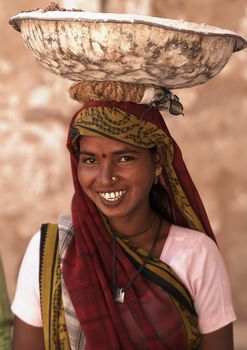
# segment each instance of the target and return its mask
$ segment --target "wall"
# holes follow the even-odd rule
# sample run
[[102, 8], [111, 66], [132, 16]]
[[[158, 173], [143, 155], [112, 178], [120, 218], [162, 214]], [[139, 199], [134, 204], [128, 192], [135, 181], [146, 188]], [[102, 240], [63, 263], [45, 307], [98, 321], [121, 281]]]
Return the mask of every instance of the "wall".
[[[61, 78], [54, 76], [40, 66], [27, 51], [24, 46], [20, 35], [8, 26], [8, 18], [25, 9], [44, 7], [48, 2], [27, 0], [20, 2], [8, 2], [0, 0], [0, 39], [2, 44], [0, 51], [0, 128], [1, 148], [0, 152], [1, 172], [0, 184], [1, 198], [0, 202], [1, 216], [0, 226], [1, 232], [0, 250], [8, 278], [9, 295], [12, 300], [15, 286], [18, 267], [26, 245], [32, 234], [38, 230], [41, 222], [56, 221], [58, 213], [70, 211], [70, 199], [73, 193], [66, 149], [66, 132], [71, 114], [80, 106], [76, 102], [70, 100], [67, 91], [69, 83]], [[247, 263], [245, 258], [247, 246], [246, 228], [247, 224], [247, 178], [246, 174], [247, 162], [246, 142], [247, 120], [247, 50], [234, 54], [227, 65], [219, 75], [204, 85], [186, 90], [176, 91], [184, 105], [185, 117], [180, 118], [165, 117], [171, 131], [182, 148], [187, 165], [203, 199], [228, 269], [232, 286], [235, 307], [239, 318], [235, 325], [236, 349], [243, 350], [246, 342], [247, 319], [246, 278]], [[234, 30], [247, 37], [247, 3], [242, 0], [224, 0], [200, 2], [194, 0], [117, 1], [77, 1], [70, 2], [73, 8], [81, 3], [81, 8], [90, 11], [104, 9], [109, 12], [133, 12], [171, 18], [179, 18], [228, 28]]]

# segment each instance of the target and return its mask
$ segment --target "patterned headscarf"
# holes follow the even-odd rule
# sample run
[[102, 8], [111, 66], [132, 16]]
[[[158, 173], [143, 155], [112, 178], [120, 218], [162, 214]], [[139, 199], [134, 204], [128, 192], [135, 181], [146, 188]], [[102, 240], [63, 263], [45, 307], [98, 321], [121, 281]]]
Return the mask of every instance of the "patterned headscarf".
[[[111, 294], [112, 274], [112, 238], [102, 216], [96, 207], [81, 189], [77, 176], [78, 158], [78, 139], [80, 135], [99, 135], [130, 143], [141, 147], [150, 148], [162, 142], [166, 145], [167, 152], [166, 159], [162, 174], [159, 178], [160, 184], [165, 190], [166, 195], [169, 199], [169, 208], [172, 223], [202, 231], [214, 239], [202, 202], [185, 166], [180, 150], [170, 134], [159, 111], [153, 107], [133, 103], [101, 102], [87, 102], [73, 117], [67, 143], [70, 152], [72, 170], [75, 192], [72, 203], [72, 217], [74, 234], [67, 251], [63, 264], [63, 277], [77, 315], [86, 338], [88, 349], [126, 349], [130, 350], [139, 349], [195, 349], [188, 342], [182, 324], [177, 318], [173, 303], [167, 294], [161, 294], [155, 289], [155, 285], [150, 282], [140, 274], [128, 290], [126, 302], [122, 304], [115, 302]], [[135, 267], [122, 249], [118, 246], [116, 258], [116, 268], [118, 279], [122, 285], [126, 285], [136, 272]], [[164, 314], [153, 310], [153, 308], [145, 309], [149, 304], [142, 304], [140, 296], [149, 295], [153, 303], [157, 306], [157, 310], [166, 310]], [[137, 346], [133, 339], [136, 335], [137, 328], [141, 338]], [[158, 329], [165, 334], [165, 338], [160, 338], [157, 334]], [[195, 324], [193, 318], [187, 317], [188, 323]]]

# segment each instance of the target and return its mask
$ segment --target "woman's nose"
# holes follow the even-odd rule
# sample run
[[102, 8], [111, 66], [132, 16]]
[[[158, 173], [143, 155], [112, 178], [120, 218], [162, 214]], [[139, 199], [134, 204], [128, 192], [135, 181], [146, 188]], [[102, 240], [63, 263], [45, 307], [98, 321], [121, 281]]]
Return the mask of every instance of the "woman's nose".
[[112, 178], [114, 175], [114, 165], [110, 162], [104, 162], [104, 164], [101, 164], [99, 175], [98, 179], [99, 181], [102, 185], [107, 185], [112, 184]]

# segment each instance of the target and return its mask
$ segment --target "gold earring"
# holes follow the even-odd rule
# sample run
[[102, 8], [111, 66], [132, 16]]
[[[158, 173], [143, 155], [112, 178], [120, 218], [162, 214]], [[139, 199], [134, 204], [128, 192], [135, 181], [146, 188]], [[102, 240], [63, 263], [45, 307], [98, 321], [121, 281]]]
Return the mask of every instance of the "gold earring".
[[154, 184], [157, 185], [158, 183], [158, 178], [159, 176], [162, 172], [162, 167], [158, 167], [157, 169], [156, 167], [155, 174]]

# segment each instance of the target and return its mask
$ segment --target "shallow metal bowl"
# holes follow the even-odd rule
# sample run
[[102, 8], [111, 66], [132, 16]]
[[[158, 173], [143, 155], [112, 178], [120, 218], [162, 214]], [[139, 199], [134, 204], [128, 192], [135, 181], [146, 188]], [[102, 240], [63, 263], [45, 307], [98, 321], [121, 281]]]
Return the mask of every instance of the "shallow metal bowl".
[[10, 19], [10, 24], [22, 34], [26, 46], [38, 61], [51, 72], [73, 81], [101, 81], [106, 80], [133, 83], [142, 83], [162, 86], [172, 89], [188, 87], [204, 83], [221, 71], [234, 51], [239, 51], [247, 46], [247, 41], [234, 32], [200, 24], [136, 15], [107, 14], [73, 11], [51, 11], [45, 12], [40, 10], [21, 13]]

